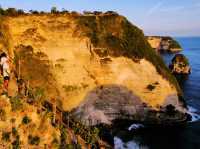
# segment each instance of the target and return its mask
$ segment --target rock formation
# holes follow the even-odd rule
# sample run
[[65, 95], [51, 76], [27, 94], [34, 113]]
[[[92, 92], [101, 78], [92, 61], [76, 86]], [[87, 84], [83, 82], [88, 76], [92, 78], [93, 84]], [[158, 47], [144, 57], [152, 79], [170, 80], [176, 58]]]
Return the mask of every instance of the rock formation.
[[84, 116], [79, 120], [88, 121], [90, 116], [99, 123], [105, 123], [110, 124], [113, 119], [120, 118], [137, 117], [138, 110], [145, 112], [145, 107], [155, 111], [159, 111], [160, 107], [164, 107], [170, 104], [174, 106], [176, 110], [185, 113], [186, 111], [182, 98], [182, 93], [176, 80], [164, 63], [161, 57], [155, 53], [148, 43], [142, 31], [128, 21], [125, 17], [111, 13], [101, 13], [98, 15], [82, 15], [75, 13], [66, 13], [58, 14], [27, 14], [15, 16], [4, 16], [0, 24], [0, 30], [1, 34], [0, 39], [1, 44], [15, 61], [16, 76], [22, 79], [26, 82], [29, 91], [35, 96], [40, 97], [39, 99], [56, 99], [56, 105], [66, 111], [74, 110], [79, 116], [83, 116], [79, 112], [84, 112]]
[[190, 67], [188, 59], [182, 54], [176, 54], [172, 60], [172, 62], [169, 67], [170, 67], [170, 68], [172, 72], [172, 73], [177, 74], [190, 74], [191, 72], [191, 67]]
[[159, 52], [178, 52], [182, 50], [182, 49], [179, 43], [174, 39], [170, 37], [156, 36], [148, 36], [146, 37], [148, 41], [152, 48]]

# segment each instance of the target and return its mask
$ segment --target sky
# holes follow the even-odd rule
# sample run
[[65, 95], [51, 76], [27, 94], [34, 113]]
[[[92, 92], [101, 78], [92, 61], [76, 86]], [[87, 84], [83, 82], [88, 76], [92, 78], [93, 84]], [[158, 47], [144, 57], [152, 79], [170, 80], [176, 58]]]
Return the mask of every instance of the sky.
[[64, 8], [71, 11], [73, 10], [81, 12], [85, 10], [92, 11], [96, 10], [101, 11], [106, 11], [111, 10], [116, 11], [120, 14], [126, 16], [132, 23], [136, 25], [143, 30], [146, 35], [158, 35], [181, 36], [200, 36], [200, 0], [0, 0], [1, 7], [5, 8], [12, 7], [20, 9], [29, 10], [39, 10], [50, 11], [51, 7], [54, 6], [61, 10]]

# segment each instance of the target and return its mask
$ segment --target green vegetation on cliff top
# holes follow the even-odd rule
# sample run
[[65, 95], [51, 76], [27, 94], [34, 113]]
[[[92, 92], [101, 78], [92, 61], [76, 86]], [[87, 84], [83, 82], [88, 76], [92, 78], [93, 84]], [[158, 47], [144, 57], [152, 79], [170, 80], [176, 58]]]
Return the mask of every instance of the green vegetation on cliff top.
[[152, 37], [153, 38], [162, 38], [162, 40], [166, 41], [167, 39], [170, 43], [170, 47], [168, 48], [173, 49], [182, 49], [181, 45], [173, 38], [168, 36], [146, 36], [146, 38]]
[[168, 68], [164, 63], [161, 57], [151, 48], [144, 35], [143, 31], [129, 22], [125, 17], [114, 14], [113, 15], [91, 16], [86, 16], [82, 15], [80, 16], [76, 16], [75, 19], [76, 20], [78, 25], [76, 29], [81, 29], [81, 35], [86, 36], [91, 39], [91, 41], [95, 47], [106, 48], [108, 49], [107, 53], [110, 55], [115, 56], [120, 56], [122, 55], [130, 58], [136, 61], [143, 58], [146, 59], [152, 63], [156, 68], [158, 72], [159, 73], [165, 78], [175, 85], [180, 95], [181, 96], [182, 96], [182, 92], [175, 78], [170, 72]]
[[169, 40], [170, 42], [170, 48], [175, 49], [181, 49], [182, 47], [181, 46], [174, 38], [166, 36], [167, 37], [162, 37], [163, 40]]

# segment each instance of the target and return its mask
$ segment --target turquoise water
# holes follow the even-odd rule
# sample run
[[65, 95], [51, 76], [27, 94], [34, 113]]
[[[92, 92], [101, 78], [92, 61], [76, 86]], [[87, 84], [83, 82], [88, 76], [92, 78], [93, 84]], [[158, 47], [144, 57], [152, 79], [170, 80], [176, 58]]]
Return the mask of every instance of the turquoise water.
[[[115, 139], [115, 149], [122, 149], [126, 148], [131, 149], [200, 149], [200, 123], [198, 115], [200, 115], [200, 37], [186, 37], [184, 38], [176, 38], [183, 48], [184, 50], [180, 53], [182, 53], [189, 59], [192, 70], [192, 74], [186, 78], [181, 83], [181, 88], [183, 89], [185, 98], [188, 104], [189, 108], [191, 112], [195, 113], [196, 117], [194, 115], [194, 121], [187, 124], [186, 126], [170, 128], [160, 128], [142, 129], [136, 133], [127, 133], [121, 132]], [[175, 54], [168, 54], [166, 53], [161, 55], [167, 65], [169, 64], [174, 55]]]

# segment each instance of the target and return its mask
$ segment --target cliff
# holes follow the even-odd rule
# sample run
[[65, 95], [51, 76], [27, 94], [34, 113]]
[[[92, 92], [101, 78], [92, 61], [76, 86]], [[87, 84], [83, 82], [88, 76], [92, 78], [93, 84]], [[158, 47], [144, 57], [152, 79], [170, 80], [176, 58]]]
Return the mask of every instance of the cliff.
[[[71, 111], [75, 116], [79, 120], [87, 122], [91, 119], [95, 121], [92, 126], [100, 123], [111, 124], [114, 119], [121, 118], [130, 118], [132, 121], [139, 113], [140, 120], [149, 115], [143, 115], [145, 109], [159, 111], [165, 108], [169, 105], [173, 105], [177, 111], [184, 114], [186, 111], [182, 97], [182, 93], [176, 79], [173, 77], [161, 58], [149, 45], [142, 31], [128, 21], [125, 17], [112, 13], [108, 13], [95, 15], [87, 14], [83, 15], [75, 13], [65, 13], [61, 14], [26, 14], [14, 16], [1, 16], [0, 31], [0, 46], [9, 53], [13, 60], [13, 76], [10, 82], [15, 82], [16, 78], [21, 79], [26, 87], [27, 99], [32, 101], [30, 104], [39, 105], [45, 100], [56, 103], [54, 104], [64, 111]], [[14, 91], [10, 89], [9, 94], [16, 96]], [[89, 112], [83, 107], [90, 107]], [[175, 119], [181, 119], [178, 115]], [[13, 89], [14, 84], [9, 88]], [[155, 114], [154, 118], [159, 119]]]
[[174, 52], [178, 52], [182, 50], [182, 49], [180, 45], [176, 40], [171, 37], [155, 36], [148, 36], [146, 37], [148, 41], [152, 48], [158, 51]]

